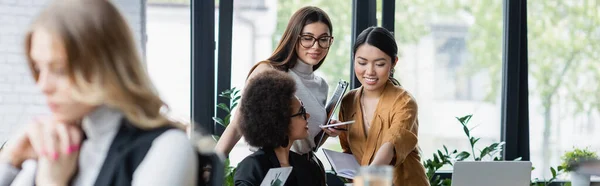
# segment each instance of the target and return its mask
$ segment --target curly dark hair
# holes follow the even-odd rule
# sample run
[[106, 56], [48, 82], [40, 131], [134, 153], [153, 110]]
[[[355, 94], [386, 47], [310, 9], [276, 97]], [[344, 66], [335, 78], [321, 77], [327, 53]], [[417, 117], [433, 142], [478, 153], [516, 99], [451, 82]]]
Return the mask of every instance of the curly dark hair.
[[248, 81], [242, 96], [240, 109], [241, 119], [241, 131], [248, 144], [257, 147], [268, 148], [285, 147], [290, 143], [288, 137], [292, 112], [290, 108], [296, 89], [296, 84], [294, 80], [284, 72], [277, 70], [268, 70], [258, 74]]

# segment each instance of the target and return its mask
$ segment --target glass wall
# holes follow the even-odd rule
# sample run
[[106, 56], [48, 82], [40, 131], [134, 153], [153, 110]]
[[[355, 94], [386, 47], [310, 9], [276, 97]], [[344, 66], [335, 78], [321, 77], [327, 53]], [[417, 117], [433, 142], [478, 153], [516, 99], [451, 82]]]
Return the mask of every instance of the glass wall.
[[566, 151], [570, 151], [576, 148], [584, 148], [596, 152], [600, 151], [599, 121], [600, 97], [600, 54], [600, 10], [600, 2], [596, 1], [576, 0], [528, 0], [527, 4], [528, 28], [529, 93], [530, 143], [531, 159], [535, 168], [534, 175], [549, 177], [550, 167], [557, 167], [561, 162], [561, 157]]
[[170, 116], [187, 121], [190, 116], [190, 53], [191, 49], [190, 20], [190, 9], [189, 0], [148, 0], [146, 8], [146, 22], [147, 44], [146, 59], [148, 72], [162, 99], [170, 106], [171, 111]]
[[[424, 160], [432, 158], [432, 154], [445, 145], [450, 149], [471, 152], [470, 142], [464, 132], [461, 123], [455, 118], [472, 114], [473, 116], [468, 126], [472, 130], [471, 135], [480, 139], [475, 146], [477, 156], [477, 150], [496, 142], [500, 142], [501, 102], [500, 97], [502, 60], [503, 16], [502, 1], [480, 1], [476, 0], [456, 1], [432, 1], [405, 0], [396, 2], [395, 17], [395, 38], [400, 47], [400, 58], [396, 68], [396, 76], [400, 82], [416, 99], [419, 106], [419, 144], [422, 150]], [[473, 155], [466, 160], [473, 160]]]

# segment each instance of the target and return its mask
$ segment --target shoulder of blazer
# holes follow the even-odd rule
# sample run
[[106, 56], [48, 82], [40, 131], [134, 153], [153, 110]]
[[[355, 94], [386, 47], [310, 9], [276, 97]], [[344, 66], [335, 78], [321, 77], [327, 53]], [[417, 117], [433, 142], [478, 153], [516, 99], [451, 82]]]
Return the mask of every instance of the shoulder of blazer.
[[401, 105], [405, 105], [410, 102], [414, 102], [415, 103], [410, 105], [416, 105], [416, 99], [407, 90], [400, 86], [396, 86], [390, 83], [389, 83], [385, 89], [382, 98], [383, 103], [386, 103], [379, 106], [386, 107], [382, 109], [392, 109], [390, 110], [396, 109], [396, 107]]

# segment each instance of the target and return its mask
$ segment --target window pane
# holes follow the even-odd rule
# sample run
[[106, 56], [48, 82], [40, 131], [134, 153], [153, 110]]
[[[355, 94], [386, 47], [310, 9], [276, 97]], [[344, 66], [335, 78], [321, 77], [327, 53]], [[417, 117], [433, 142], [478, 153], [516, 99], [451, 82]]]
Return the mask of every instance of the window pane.
[[149, 0], [146, 8], [147, 49], [146, 56], [148, 72], [162, 99], [170, 106], [171, 112], [171, 116], [180, 119], [189, 120], [190, 116], [190, 52], [191, 48], [190, 25], [190, 11], [189, 0]]
[[[279, 41], [293, 13], [304, 6], [316, 6], [323, 9], [329, 15], [333, 25], [333, 35], [335, 38], [324, 63], [315, 73], [325, 79], [330, 86], [330, 95], [340, 79], [349, 80], [350, 57], [351, 11], [351, 3], [345, 0], [311, 0], [289, 1], [285, 0], [281, 1], [269, 0], [251, 0], [249, 1], [234, 1], [233, 31], [232, 62], [232, 86], [242, 90], [245, 83], [246, 78], [251, 67], [258, 62], [267, 59], [272, 53]], [[251, 153], [245, 141], [241, 139], [230, 154], [230, 161], [234, 165]], [[335, 138], [330, 138], [324, 146], [326, 148], [331, 148], [341, 150], [339, 146], [339, 141]], [[325, 164], [327, 170], [329, 167], [323, 154], [319, 151], [318, 155]]]
[[[430, 159], [437, 150], [443, 150], [443, 145], [447, 146], [449, 150], [456, 149], [462, 151], [472, 152], [470, 143], [460, 123], [455, 117], [460, 117], [472, 114], [473, 116], [467, 126], [472, 129], [471, 136], [481, 139], [475, 144], [475, 154], [479, 156], [479, 150], [489, 145], [500, 141], [500, 112], [501, 105], [500, 98], [502, 58], [502, 34], [503, 28], [502, 1], [410, 1], [396, 1], [395, 26], [395, 35], [397, 42], [400, 46], [400, 55], [395, 74], [401, 83], [416, 99], [419, 106], [419, 144], [421, 148], [423, 160]], [[474, 160], [472, 154], [467, 160]], [[443, 169], [450, 170], [451, 166]], [[490, 160], [490, 156], [483, 159]]]
[[600, 48], [600, 11], [600, 3], [596, 1], [570, 0], [529, 0], [527, 4], [528, 21], [529, 99], [530, 137], [531, 159], [535, 168], [533, 176], [550, 178], [550, 167], [557, 167], [561, 162], [561, 156], [574, 148], [587, 148], [597, 153], [600, 149], [600, 138], [597, 134], [599, 126], [600, 90], [600, 56], [598, 52]]

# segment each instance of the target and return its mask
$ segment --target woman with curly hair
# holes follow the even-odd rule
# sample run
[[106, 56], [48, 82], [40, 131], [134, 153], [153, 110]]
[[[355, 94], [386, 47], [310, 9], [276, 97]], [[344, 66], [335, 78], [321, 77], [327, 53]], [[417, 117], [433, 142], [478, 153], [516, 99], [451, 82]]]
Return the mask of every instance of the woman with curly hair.
[[285, 73], [277, 70], [267, 70], [260, 73], [254, 78], [250, 80], [245, 89], [241, 103], [241, 117], [240, 128], [243, 136], [249, 144], [260, 148], [256, 152], [244, 159], [238, 166], [234, 179], [235, 185], [260, 185], [270, 168], [285, 167], [293, 167], [292, 172], [284, 185], [320, 185], [320, 180], [313, 178], [323, 177], [319, 171], [311, 171], [310, 163], [308, 159], [294, 152], [290, 151], [292, 145], [295, 140], [307, 138], [308, 134], [308, 124], [307, 119], [311, 117], [306, 111], [301, 101], [294, 95], [296, 90], [296, 84], [294, 80]]

